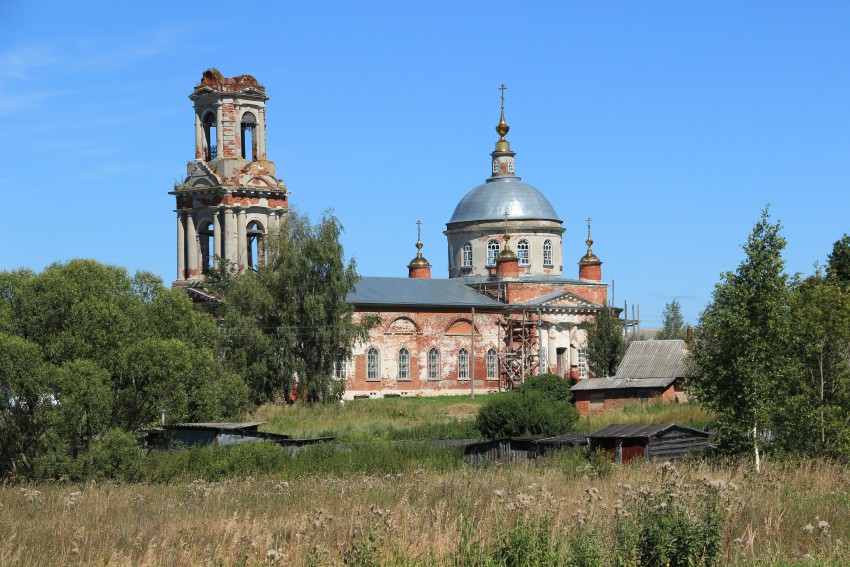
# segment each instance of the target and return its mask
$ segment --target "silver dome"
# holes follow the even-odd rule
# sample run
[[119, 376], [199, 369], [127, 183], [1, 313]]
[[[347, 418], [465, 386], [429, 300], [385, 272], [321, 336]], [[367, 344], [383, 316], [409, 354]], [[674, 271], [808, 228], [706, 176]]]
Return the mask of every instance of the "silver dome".
[[508, 212], [510, 220], [523, 219], [549, 220], [561, 222], [547, 198], [535, 188], [521, 181], [520, 177], [508, 177], [490, 177], [485, 183], [474, 188], [463, 197], [457, 206], [448, 224], [466, 222], [500, 220], [504, 220], [504, 212]]

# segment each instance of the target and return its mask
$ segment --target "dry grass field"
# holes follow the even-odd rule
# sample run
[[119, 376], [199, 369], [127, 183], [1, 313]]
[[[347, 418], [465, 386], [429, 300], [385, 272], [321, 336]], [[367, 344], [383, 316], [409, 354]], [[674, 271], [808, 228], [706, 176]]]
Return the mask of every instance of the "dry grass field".
[[[317, 565], [524, 565], [543, 564], [592, 565], [635, 564], [617, 560], [624, 527], [643, 510], [657, 510], [660, 493], [695, 520], [706, 514], [707, 502], [716, 502], [720, 565], [850, 565], [850, 471], [839, 464], [817, 461], [767, 459], [765, 470], [756, 476], [749, 462], [713, 463], [698, 461], [677, 463], [675, 472], [655, 462], [618, 467], [574, 453], [563, 453], [533, 465], [495, 465], [479, 468], [461, 463], [457, 450], [409, 452], [364, 440], [413, 437], [449, 431], [463, 433], [479, 402], [462, 399], [357, 401], [341, 406], [315, 408], [271, 406], [259, 409], [251, 418], [269, 421], [269, 429], [306, 437], [338, 432], [341, 439], [360, 443], [349, 453], [318, 447], [294, 458], [277, 458], [266, 448], [252, 456], [273, 466], [254, 469], [220, 465], [220, 461], [242, 460], [253, 448], [198, 450], [184, 461], [176, 454], [154, 457], [146, 478], [170, 479], [166, 482], [120, 483], [113, 482], [18, 484], [0, 484], [0, 565], [140, 565], [144, 566]], [[582, 430], [594, 430], [612, 422], [673, 422], [701, 424], [712, 417], [689, 405], [655, 408], [638, 408], [581, 421]], [[155, 476], [169, 467], [184, 474]], [[244, 470], [265, 470], [250, 477]]]
[[[171, 485], [93, 483], [84, 485], [55, 484], [0, 487], [0, 565], [265, 565], [381, 564], [434, 565], [474, 564], [460, 540], [465, 532], [469, 541], [493, 546], [520, 522], [532, 526], [543, 517], [551, 521], [552, 533], [568, 540], [586, 524], [595, 542], [604, 549], [612, 538], [614, 522], [638, 500], [659, 487], [660, 464], [642, 464], [613, 470], [601, 477], [590, 466], [579, 465], [575, 459], [559, 459], [543, 467], [497, 466], [440, 473], [415, 470], [392, 475], [310, 476], [284, 482], [272, 476], [211, 482], [196, 481]], [[762, 475], [754, 475], [746, 464], [711, 467], [701, 463], [681, 464], [676, 477], [681, 499], [693, 498], [689, 491], [715, 490], [722, 504], [722, 565], [767, 564], [850, 565], [850, 473], [840, 466], [817, 462], [769, 463]]]

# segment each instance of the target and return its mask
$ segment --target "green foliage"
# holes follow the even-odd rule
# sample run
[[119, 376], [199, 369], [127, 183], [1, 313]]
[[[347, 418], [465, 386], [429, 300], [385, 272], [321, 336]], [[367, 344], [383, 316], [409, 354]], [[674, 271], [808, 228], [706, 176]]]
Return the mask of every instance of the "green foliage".
[[656, 340], [666, 340], [675, 339], [684, 340], [686, 337], [686, 331], [684, 327], [684, 320], [681, 311], [681, 307], [678, 301], [675, 299], [667, 304], [662, 312], [663, 326], [662, 330], [656, 336]]
[[496, 438], [543, 434], [553, 436], [567, 433], [573, 430], [579, 416], [578, 411], [571, 403], [552, 399], [546, 394], [539, 391], [530, 390], [522, 393], [514, 392], [502, 395], [491, 395], [480, 409], [476, 418], [476, 428], [487, 438]]
[[246, 273], [231, 279], [223, 278], [220, 283], [224, 297], [225, 352], [230, 365], [246, 378], [254, 400], [259, 402], [272, 400], [279, 396], [289, 400], [291, 394], [312, 403], [339, 399], [345, 384], [332, 378], [335, 363], [348, 357], [354, 344], [366, 337], [371, 320], [361, 324], [354, 321], [354, 307], [345, 299], [358, 279], [353, 261], [346, 265], [339, 237], [342, 229], [334, 215], [327, 214], [314, 226], [307, 217], [291, 211], [279, 232], [266, 236], [267, 260], [256, 274]]
[[164, 409], [169, 420], [203, 420], [234, 416], [244, 411], [248, 390], [213, 357], [219, 343], [216, 325], [208, 315], [194, 311], [186, 294], [166, 289], [159, 278], [146, 271], [130, 276], [124, 268], [104, 265], [88, 259], [53, 264], [38, 274], [28, 271], [0, 272], [0, 388], [0, 476], [14, 475], [83, 478], [89, 475], [108, 477], [118, 473], [104, 471], [102, 466], [131, 467], [129, 459], [116, 457], [121, 439], [115, 428], [128, 431], [157, 421]]
[[614, 309], [606, 307], [599, 311], [594, 322], [588, 329], [588, 336], [587, 353], [588, 363], [593, 374], [597, 377], [608, 377], [614, 375], [625, 352], [626, 348], [622, 325]]
[[537, 391], [542, 393], [553, 400], [573, 403], [574, 397], [571, 388], [576, 382], [573, 380], [569, 380], [559, 376], [549, 373], [545, 373], [529, 378], [515, 389], [515, 393], [524, 393], [530, 391]]
[[777, 441], [786, 450], [818, 455], [850, 456], [850, 324], [850, 293], [834, 279], [816, 274], [803, 282], [794, 289], [791, 300], [791, 316], [794, 321], [792, 338], [799, 363], [800, 375], [789, 384], [789, 395], [781, 405], [784, 409], [777, 413]]
[[835, 282], [844, 287], [850, 286], [850, 236], [844, 234], [841, 239], [834, 243], [832, 252], [828, 255], [827, 278]]
[[723, 525], [720, 507], [716, 493], [708, 489], [702, 489], [698, 498], [688, 501], [679, 493], [670, 467], [665, 471], [661, 488], [636, 503], [633, 516], [620, 517], [616, 526], [615, 545], [615, 556], [619, 565], [654, 565], [674, 567], [689, 567], [697, 565], [711, 566], [716, 564], [721, 550]]
[[[719, 443], [728, 450], [741, 451], [748, 447], [755, 449], [757, 458], [760, 432], [773, 426], [772, 420], [779, 402], [787, 396], [787, 389], [795, 375], [795, 363], [791, 341], [790, 293], [782, 255], [785, 244], [780, 224], [771, 222], [768, 209], [765, 209], [743, 248], [746, 256], [735, 272], [726, 272], [716, 286], [710, 303], [701, 317], [689, 360], [696, 373], [687, 386], [703, 406], [716, 412]], [[747, 432], [757, 432], [753, 439], [747, 441]]]

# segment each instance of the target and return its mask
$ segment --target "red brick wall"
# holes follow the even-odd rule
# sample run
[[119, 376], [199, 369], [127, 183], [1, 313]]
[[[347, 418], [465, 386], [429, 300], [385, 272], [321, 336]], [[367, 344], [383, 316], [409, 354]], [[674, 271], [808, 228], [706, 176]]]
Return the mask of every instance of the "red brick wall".
[[[638, 390], [634, 389], [614, 390], [594, 391], [604, 395], [604, 409], [591, 409], [590, 402], [590, 391], [581, 391], [575, 392], [575, 405], [581, 415], [586, 415], [590, 413], [600, 413], [606, 411], [620, 410], [627, 405], [642, 403]], [[677, 401], [677, 393], [679, 402], [688, 401], [681, 389], [677, 392], [675, 384], [663, 390], [658, 388], [642, 390], [651, 394], [647, 403], [672, 402]]]

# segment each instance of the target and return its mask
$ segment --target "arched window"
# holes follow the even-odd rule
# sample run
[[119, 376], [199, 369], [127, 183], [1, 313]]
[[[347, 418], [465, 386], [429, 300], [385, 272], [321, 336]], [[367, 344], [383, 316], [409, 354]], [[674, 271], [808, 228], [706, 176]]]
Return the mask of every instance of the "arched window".
[[367, 380], [379, 380], [379, 355], [378, 350], [374, 348], [370, 348], [367, 352]]
[[428, 380], [439, 380], [440, 376], [440, 372], [439, 351], [435, 348], [430, 348], [428, 355]]
[[247, 226], [248, 250], [248, 266], [255, 272], [264, 261], [264, 236], [265, 232], [261, 224], [257, 221], [251, 221]]
[[241, 122], [241, 132], [242, 158], [253, 162], [256, 158], [257, 153], [256, 134], [255, 136], [257, 120], [254, 114], [250, 112], [246, 112], [242, 115]]
[[458, 354], [458, 380], [469, 380], [469, 356], [468, 352], [465, 348], [461, 348]]
[[487, 368], [487, 380], [496, 380], [498, 377], [498, 360], [496, 350], [491, 348], [487, 350], [486, 360]]
[[472, 260], [472, 246], [470, 242], [466, 242], [462, 248], [462, 261], [461, 263], [462, 267], [470, 267], [473, 265]]
[[214, 112], [207, 112], [202, 120], [205, 140], [205, 160], [210, 161], [217, 158], [217, 145], [216, 122], [216, 117]]
[[552, 245], [551, 240], [548, 239], [543, 242], [543, 262], [544, 266], [549, 267], [553, 267], [552, 254]]
[[529, 266], [530, 262], [529, 257], [529, 242], [525, 239], [520, 239], [517, 244], [517, 252], [520, 266]]
[[398, 353], [398, 380], [410, 380], [410, 357], [408, 349], [404, 348], [401, 348]]
[[214, 251], [215, 242], [214, 227], [212, 223], [208, 221], [202, 224], [198, 233], [201, 256], [201, 269], [204, 274], [209, 273], [214, 267], [215, 262]]
[[490, 240], [487, 244], [487, 266], [494, 266], [496, 263], [496, 258], [500, 252], [500, 245], [499, 241], [495, 240]]

